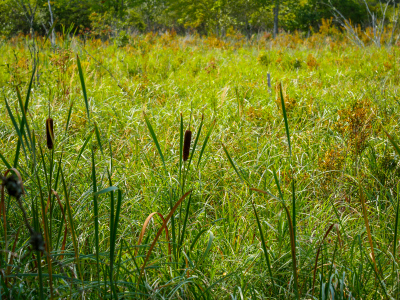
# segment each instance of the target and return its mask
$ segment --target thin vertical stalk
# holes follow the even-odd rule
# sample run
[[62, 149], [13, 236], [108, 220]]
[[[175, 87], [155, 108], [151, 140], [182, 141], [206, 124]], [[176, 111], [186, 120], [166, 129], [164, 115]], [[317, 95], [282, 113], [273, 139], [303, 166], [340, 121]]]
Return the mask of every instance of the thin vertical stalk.
[[91, 149], [92, 159], [92, 176], [93, 194], [94, 214], [95, 239], [96, 257], [96, 261], [97, 279], [99, 284], [100, 282], [100, 278], [99, 259], [99, 239], [98, 208], [98, 201], [96, 193], [97, 191], [97, 182], [96, 178], [95, 161], [94, 157], [93, 144], [92, 145]]

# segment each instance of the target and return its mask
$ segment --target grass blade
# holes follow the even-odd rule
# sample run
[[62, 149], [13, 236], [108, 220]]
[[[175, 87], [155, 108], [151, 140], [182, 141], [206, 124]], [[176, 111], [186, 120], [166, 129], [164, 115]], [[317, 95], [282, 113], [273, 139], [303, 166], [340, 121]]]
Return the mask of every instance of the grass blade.
[[[168, 230], [167, 225], [164, 218], [162, 214], [158, 212], [153, 212], [147, 217], [142, 227], [141, 233], [140, 233], [137, 246], [140, 246], [145, 233], [148, 225], [154, 215], [158, 215], [161, 219], [163, 223], [163, 226], [165, 226], [166, 238], [169, 243], [168, 244], [168, 249], [170, 257], [170, 261], [172, 259], [171, 256], [171, 246], [169, 238], [169, 234]], [[137, 255], [139, 248], [137, 247], [135, 251], [135, 255]]]
[[[295, 290], [296, 298], [300, 300], [300, 294], [298, 282], [297, 265], [296, 252], [296, 248], [294, 236], [293, 224], [291, 218], [290, 213], [287, 207], [283, 201], [279, 199], [286, 213], [288, 221], [291, 247], [292, 264], [293, 270], [293, 276], [295, 284]], [[250, 189], [252, 190], [261, 193], [271, 195], [270, 193], [265, 191], [253, 188]]]
[[263, 250], [267, 265], [269, 274], [271, 279], [274, 291], [275, 291], [275, 283], [273, 278], [271, 266], [270, 261], [269, 254], [266, 247], [266, 243], [264, 237], [264, 236], [259, 218], [253, 201], [252, 200], [252, 205], [254, 213], [255, 214], [258, 227], [261, 239], [262, 245]]
[[244, 182], [248, 183], [246, 179], [243, 179], [243, 178], [240, 174], [237, 168], [236, 167], [236, 166], [228, 152], [224, 144], [222, 144], [223, 148], [224, 151], [227, 156], [229, 161], [231, 165], [234, 169], [236, 173], [241, 180], [243, 182]]
[[371, 256], [376, 274], [378, 274], [378, 271], [376, 263], [372, 238], [370, 229], [368, 217], [367, 213], [367, 209], [365, 203], [364, 193], [362, 188], [361, 183], [359, 183], [360, 199], [362, 206], [363, 215], [366, 228], [367, 232], [367, 234], [371, 250]]
[[69, 109], [68, 113], [67, 118], [65, 129], [65, 134], [68, 130], [68, 129], [71, 117], [73, 107], [74, 103], [72, 102]]
[[95, 238], [96, 258], [96, 262], [97, 276], [98, 282], [100, 285], [100, 278], [99, 257], [99, 228], [98, 211], [97, 190], [97, 182], [96, 178], [95, 161], [94, 156], [93, 143], [91, 148], [92, 160], [92, 175], [93, 197], [93, 201], [94, 207], [93, 205], [94, 212], [94, 216]]
[[65, 200], [66, 198], [67, 216], [68, 214], [69, 227], [71, 231], [72, 238], [74, 249], [75, 256], [75, 260], [79, 275], [80, 279], [83, 280], [80, 265], [79, 254], [79, 250], [76, 235], [74, 223], [72, 210], [70, 204], [69, 198], [69, 194], [67, 190], [67, 186], [65, 180], [63, 171], [61, 168], [61, 177], [63, 185]]
[[285, 128], [287, 136], [289, 151], [289, 155], [291, 156], [292, 154], [290, 138], [290, 134], [289, 129], [287, 115], [286, 110], [285, 103], [282, 90], [282, 85], [280, 82], [280, 95], [282, 108], [285, 125]]
[[84, 98], [86, 108], [87, 116], [90, 124], [89, 106], [86, 89], [83, 73], [79, 57], [77, 54], [77, 62], [79, 74], [80, 82], [81, 82], [82, 90]]
[[312, 292], [312, 297], [310, 298], [315, 298], [313, 297], [314, 293], [315, 281], [316, 277], [317, 267], [319, 255], [322, 247], [322, 245], [324, 241], [330, 232], [336, 224], [332, 224], [328, 229], [325, 234], [323, 238], [320, 242], [320, 244], [318, 248], [316, 257], [315, 262], [313, 275]]
[[159, 237], [166, 226], [167, 223], [170, 219], [176, 210], [183, 201], [192, 191], [189, 191], [183, 195], [175, 204], [168, 215], [165, 219], [165, 223], [163, 223], [163, 225], [158, 231], [155, 238], [152, 243], [149, 249], [141, 269], [138, 281], [137, 282], [139, 283], [148, 260], [154, 247], [157, 242]]
[[14, 128], [17, 133], [19, 139], [19, 143], [17, 144], [17, 148], [14, 163], [14, 168], [17, 168], [19, 156], [20, 151], [19, 150], [20, 145], [22, 145], [23, 150], [25, 154], [25, 156], [27, 156], [22, 137], [22, 134], [16, 121], [13, 115], [10, 107], [6, 98], [5, 97], [5, 102], [7, 111], [13, 124]]
[[199, 165], [205, 149], [210, 136], [215, 124], [215, 119], [213, 123], [212, 124], [212, 125], [207, 133], [206, 137], [203, 143], [202, 147], [200, 151], [199, 157], [196, 167], [197, 169]]
[[119, 187], [114, 186], [113, 186], [106, 188], [102, 190], [96, 192], [92, 195], [96, 196], [106, 193], [111, 192], [119, 189], [117, 188]]
[[152, 126], [146, 114], [144, 112], [144, 116], [146, 124], [149, 130], [149, 131], [154, 143], [155, 143], [156, 147], [162, 161], [164, 168], [164, 169], [167, 174], [167, 171], [163, 154], [162, 153], [160, 146], [154, 131]]
[[75, 165], [77, 165], [82, 154], [91, 138], [93, 134], [93, 131], [92, 131], [87, 138], [84, 143], [79, 152]]
[[181, 182], [182, 170], [182, 164], [183, 144], [183, 130], [184, 132], [183, 125], [183, 117], [181, 113], [180, 122], [180, 141], [179, 162], [179, 182]]

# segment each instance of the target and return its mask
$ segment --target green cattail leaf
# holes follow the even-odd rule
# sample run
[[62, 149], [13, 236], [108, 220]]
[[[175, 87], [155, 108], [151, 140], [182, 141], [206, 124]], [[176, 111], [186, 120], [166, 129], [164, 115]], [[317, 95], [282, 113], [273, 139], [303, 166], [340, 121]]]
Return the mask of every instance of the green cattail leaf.
[[67, 119], [65, 130], [65, 134], [68, 130], [68, 129], [71, 117], [73, 106], [74, 103], [72, 102], [69, 109]]
[[[21, 105], [22, 101], [21, 96], [19, 92], [19, 90], [17, 87], [17, 95], [21, 103], [20, 104], [22, 110], [25, 114], [25, 119], [22, 120], [26, 120], [26, 111], [28, 110], [30, 95], [31, 90], [35, 73], [36, 69], [36, 65], [34, 65], [34, 66], [31, 77], [27, 92], [27, 94], [24, 107]], [[21, 143], [23, 143], [23, 141], [18, 139], [16, 153], [14, 163], [14, 167], [16, 167], [17, 169], [20, 152]], [[20, 130], [23, 135], [24, 133], [24, 122], [21, 122], [21, 126]], [[25, 155], [26, 157], [26, 153], [24, 148]], [[32, 141], [31, 139], [31, 143], [32, 145]]]
[[253, 209], [256, 219], [260, 235], [261, 239], [262, 245], [263, 250], [266, 261], [269, 274], [273, 285], [273, 289], [275, 290], [275, 283], [273, 278], [271, 265], [268, 250], [267, 252], [266, 244], [260, 221], [254, 204], [252, 200], [252, 205]]
[[[22, 139], [22, 135], [18, 125], [13, 115], [8, 103], [7, 99], [5, 97], [5, 102], [7, 111], [13, 124], [14, 128], [17, 133], [19, 140], [21, 144], [26, 157], [27, 157], [26, 151], [24, 145], [24, 143]], [[17, 150], [14, 162], [14, 167], [16, 168], [18, 163], [19, 153], [19, 148], [17, 144]], [[28, 162], [28, 159], [27, 160]]]
[[97, 196], [103, 194], [117, 190], [118, 190], [118, 187], [114, 186], [110, 186], [110, 187], [104, 189], [97, 192], [93, 194], [93, 196]]
[[190, 195], [187, 205], [186, 210], [185, 218], [183, 224], [182, 230], [182, 234], [179, 245], [182, 246], [183, 244], [186, 228], [188, 216], [189, 214], [189, 210], [191, 202], [191, 199], [192, 195]]
[[248, 183], [248, 181], [242, 177], [237, 168], [231, 157], [228, 152], [224, 144], [222, 144], [223, 148], [224, 151], [227, 156], [228, 159], [231, 165], [234, 169], [236, 173], [243, 183], [244, 182]]
[[206, 137], [203, 143], [202, 147], [200, 151], [199, 157], [196, 167], [197, 169], [199, 165], [205, 149], [210, 136], [215, 124], [215, 119], [212, 125], [207, 133]]
[[73, 218], [73, 214], [69, 199], [69, 194], [67, 190], [67, 187], [62, 168], [61, 171], [61, 177], [63, 185], [64, 192], [64, 196], [66, 201], [67, 212], [69, 225], [73, 243], [74, 248], [75, 260], [79, 275], [79, 276], [81, 280], [83, 279], [81, 271], [81, 267], [79, 256], [79, 251], [77, 239], [76, 235], [74, 222]]
[[167, 171], [163, 154], [162, 153], [160, 146], [155, 133], [151, 124], [146, 114], [144, 112], [144, 116], [146, 124], [149, 130], [149, 131], [154, 143], [156, 146], [158, 152], [163, 164], [165, 172], [167, 173]]
[[199, 137], [200, 136], [203, 125], [203, 116], [200, 124], [199, 129], [196, 136], [193, 146], [189, 161], [188, 168], [189, 169], [191, 163], [193, 158], [194, 153], [196, 149]]
[[77, 158], [76, 164], [77, 164], [82, 154], [91, 138], [93, 134], [93, 131], [92, 131], [85, 141], [82, 147], [81, 148]]
[[[32, 140], [30, 130], [27, 122], [26, 111], [26, 110], [22, 102], [22, 98], [19, 91], [18, 86], [17, 88], [17, 97], [21, 112], [22, 112], [22, 120], [20, 120], [20, 130], [22, 134], [27, 142], [26, 144], [28, 148], [29, 151], [31, 151]], [[26, 137], [25, 130], [25, 123], [29, 139], [29, 144], [28, 142], [28, 138]]]
[[394, 233], [393, 246], [393, 257], [396, 257], [397, 241], [398, 228], [399, 218], [399, 208], [400, 202], [399, 191], [400, 193], [399, 188], [400, 184], [398, 184], [397, 187], [397, 203], [396, 212]]
[[87, 116], [90, 124], [89, 106], [86, 90], [86, 86], [85, 85], [83, 73], [79, 57], [77, 54], [77, 62], [79, 74], [83, 94], [86, 108]]
[[[300, 299], [298, 279], [297, 268], [296, 249], [294, 232], [293, 225], [289, 210], [282, 199], [280, 201], [286, 213], [287, 217], [288, 224], [290, 237], [291, 249], [292, 263], [293, 275], [295, 286], [295, 294], [297, 299]], [[279, 200], [279, 199], [274, 196], [270, 193], [269, 192], [253, 188], [250, 189], [252, 190], [261, 193], [270, 195]]]
[[34, 77], [36, 70], [36, 64], [33, 69], [30, 81], [27, 92], [27, 94], [24, 107], [26, 112], [28, 110], [30, 95], [33, 82]]
[[0, 153], [0, 158], [8, 169], [11, 169], [12, 167], [7, 161], [4, 156]]
[[97, 189], [97, 185], [96, 172], [94, 154], [93, 147], [93, 143], [91, 148], [92, 168], [92, 175], [93, 197], [93, 208], [94, 218], [95, 238], [96, 260], [97, 279], [100, 281], [100, 276], [99, 257], [99, 227], [98, 212], [98, 208]]
[[183, 156], [182, 158], [183, 152], [183, 130], [184, 132], [183, 125], [183, 117], [181, 113], [180, 118], [180, 142], [179, 159], [179, 180], [181, 179], [182, 163], [182, 162]]
[[101, 141], [100, 132], [98, 128], [96, 121], [95, 124], [94, 122], [95, 128], [96, 138], [99, 145], [102, 156], [104, 157], [104, 154], [102, 145]]
[[287, 116], [285, 105], [285, 103], [282, 91], [282, 84], [280, 84], [280, 92], [281, 102], [283, 114], [285, 124], [285, 128], [287, 136], [289, 150], [289, 154], [291, 157], [292, 153], [291, 148], [290, 135]]
[[279, 180], [276, 173], [275, 168], [273, 168], [273, 174], [276, 186], [277, 186], [280, 198], [281, 198], [281, 201], [283, 201], [283, 195], [280, 185]]
[[392, 136], [384, 130], [389, 140], [393, 146], [398, 155], [400, 155], [400, 149], [396, 142], [394, 140]]

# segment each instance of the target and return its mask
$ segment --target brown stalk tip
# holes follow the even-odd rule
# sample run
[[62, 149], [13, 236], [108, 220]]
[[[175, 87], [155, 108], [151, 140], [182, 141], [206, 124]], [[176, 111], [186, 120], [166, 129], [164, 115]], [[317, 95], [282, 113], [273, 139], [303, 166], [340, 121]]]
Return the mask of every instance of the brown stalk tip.
[[185, 133], [184, 141], [183, 152], [183, 161], [187, 161], [189, 157], [192, 133], [190, 130], [187, 130]]
[[53, 119], [52, 118], [48, 118], [46, 121], [46, 127], [47, 145], [48, 149], [53, 149], [54, 139], [53, 121]]

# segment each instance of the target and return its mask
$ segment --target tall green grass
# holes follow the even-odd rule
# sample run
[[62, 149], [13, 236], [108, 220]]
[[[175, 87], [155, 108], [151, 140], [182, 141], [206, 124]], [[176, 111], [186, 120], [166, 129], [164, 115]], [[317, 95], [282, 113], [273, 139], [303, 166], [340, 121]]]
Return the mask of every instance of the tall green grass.
[[[0, 295], [6, 299], [73, 299], [333, 299], [395, 299], [399, 297], [398, 273], [399, 157], [398, 136], [397, 71], [387, 65], [398, 49], [359, 49], [343, 46], [339, 52], [328, 42], [315, 47], [281, 48], [281, 44], [271, 45], [267, 60], [256, 59], [267, 54], [255, 43], [218, 49], [210, 46], [210, 40], [191, 37], [168, 40], [139, 35], [133, 43], [123, 49], [89, 40], [84, 49], [78, 38], [72, 38], [54, 53], [42, 45], [40, 73], [21, 67], [28, 52], [22, 41], [4, 46], [3, 60], [11, 67], [0, 74], [3, 101], [0, 106], [5, 113], [0, 119], [1, 165], [7, 176], [16, 170], [21, 174], [26, 193], [21, 199], [22, 206], [3, 189], [1, 201]], [[31, 251], [30, 233], [24, 222], [24, 210], [34, 231], [42, 234], [46, 251]], [[50, 150], [45, 147], [45, 123], [50, 111], [55, 125], [54, 147]], [[193, 131], [188, 161], [183, 160], [185, 130]], [[351, 147], [360, 136], [367, 140], [361, 152]], [[306, 64], [310, 53], [317, 59], [318, 65]], [[271, 74], [272, 92], [268, 87], [266, 74]], [[296, 59], [302, 62], [298, 68], [291, 65]]]

